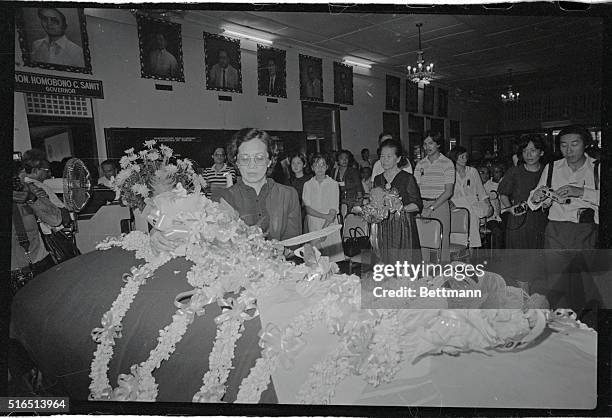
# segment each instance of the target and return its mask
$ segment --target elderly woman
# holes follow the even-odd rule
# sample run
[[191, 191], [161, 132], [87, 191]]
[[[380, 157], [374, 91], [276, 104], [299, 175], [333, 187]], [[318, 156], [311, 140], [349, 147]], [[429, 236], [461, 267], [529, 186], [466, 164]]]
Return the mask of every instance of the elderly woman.
[[[228, 205], [236, 211], [241, 219], [249, 226], [259, 225], [269, 239], [285, 240], [301, 234], [301, 219], [300, 205], [297, 193], [293, 187], [282, 185], [267, 177], [266, 174], [271, 163], [271, 140], [269, 135], [264, 131], [252, 128], [245, 128], [234, 134], [228, 146], [229, 160], [234, 162], [238, 168], [241, 176], [233, 186], [219, 191], [221, 205]], [[174, 242], [157, 231], [152, 236], [153, 243], [160, 249], [170, 251], [178, 245]]]
[[387, 190], [396, 189], [402, 201], [402, 210], [397, 213], [390, 214], [388, 218], [381, 222], [377, 232], [382, 262], [386, 264], [393, 264], [404, 261], [414, 264], [422, 262], [422, 257], [418, 232], [416, 224], [415, 215], [422, 210], [423, 205], [418, 186], [413, 175], [398, 167], [402, 154], [402, 148], [400, 143], [389, 138], [381, 144], [380, 155], [380, 161], [384, 172], [374, 177], [374, 187], [382, 188]]

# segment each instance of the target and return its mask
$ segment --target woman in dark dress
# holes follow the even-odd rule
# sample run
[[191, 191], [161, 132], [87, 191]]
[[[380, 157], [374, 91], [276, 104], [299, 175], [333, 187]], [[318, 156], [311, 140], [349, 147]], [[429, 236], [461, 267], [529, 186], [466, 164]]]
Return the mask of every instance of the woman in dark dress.
[[420, 263], [422, 259], [419, 237], [415, 219], [415, 215], [422, 210], [423, 205], [417, 183], [413, 175], [397, 167], [402, 154], [401, 145], [396, 141], [390, 139], [381, 143], [380, 156], [381, 165], [385, 171], [374, 178], [374, 187], [380, 187], [386, 190], [396, 189], [402, 199], [403, 209], [399, 212], [393, 213], [379, 224], [377, 230], [377, 236], [380, 252], [381, 262], [387, 264], [394, 264], [398, 261], [416, 264]]
[[541, 160], [545, 152], [544, 141], [537, 135], [528, 135], [523, 138], [519, 146], [518, 153], [522, 158], [518, 165], [509, 169], [499, 184], [498, 193], [500, 197], [502, 212], [507, 211], [506, 226], [506, 258], [512, 267], [508, 269], [508, 276], [515, 279], [522, 287], [524, 283], [532, 283], [544, 274], [538, 266], [542, 264], [538, 259], [539, 253], [534, 249], [543, 249], [544, 232], [547, 222], [547, 215], [543, 210], [531, 211], [528, 207], [526, 211], [512, 209], [527, 201], [530, 191], [536, 187], [541, 176], [544, 166]]
[[341, 201], [348, 201], [353, 202], [360, 199], [363, 195], [363, 187], [361, 181], [360, 175], [358, 170], [352, 166], [352, 161], [354, 161], [352, 154], [346, 150], [341, 150], [337, 156], [337, 166], [333, 171], [332, 178], [337, 181], [340, 187], [340, 197]]

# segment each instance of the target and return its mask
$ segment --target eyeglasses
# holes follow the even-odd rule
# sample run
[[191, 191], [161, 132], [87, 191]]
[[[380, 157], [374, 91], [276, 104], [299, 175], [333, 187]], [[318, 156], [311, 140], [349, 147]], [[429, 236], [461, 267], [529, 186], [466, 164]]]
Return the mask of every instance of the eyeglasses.
[[253, 156], [242, 154], [241, 154], [237, 156], [237, 164], [241, 166], [246, 166], [250, 165], [251, 161], [254, 161], [255, 165], [258, 166], [262, 166], [267, 164], [268, 158], [266, 155], [262, 154], [258, 154]]

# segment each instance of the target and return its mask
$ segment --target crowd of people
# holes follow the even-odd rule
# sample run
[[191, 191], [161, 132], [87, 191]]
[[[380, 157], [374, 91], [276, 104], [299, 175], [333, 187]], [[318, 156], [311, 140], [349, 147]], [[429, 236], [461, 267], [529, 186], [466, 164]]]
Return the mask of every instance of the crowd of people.
[[[401, 197], [403, 208], [397, 216], [390, 217], [376, 228], [381, 262], [409, 261], [417, 263], [430, 261], [430, 251], [422, 251], [415, 221], [417, 217], [437, 219], [442, 226], [441, 250], [437, 262], [451, 262], [451, 217], [456, 208], [467, 208], [471, 226], [464, 243], [471, 256], [475, 248], [485, 246], [504, 251], [504, 258], [516, 261], [514, 270], [506, 278], [529, 290], [565, 292], [560, 290], [562, 274], [558, 271], [554, 280], [547, 274], [536, 250], [547, 249], [547, 258], [556, 266], [565, 266], [561, 259], [570, 249], [592, 249], [597, 245], [599, 195], [598, 186], [598, 161], [586, 152], [593, 142], [590, 133], [581, 126], [569, 126], [559, 133], [560, 148], [563, 158], [547, 164], [549, 157], [543, 139], [537, 135], [524, 135], [517, 149], [518, 162], [507, 169], [501, 162], [489, 159], [471, 166], [468, 150], [459, 145], [443, 153], [444, 139], [437, 133], [427, 133], [422, 144], [424, 156], [413, 167], [399, 142], [386, 132], [378, 136], [377, 159], [372, 159], [368, 149], [363, 149], [357, 161], [349, 150], [340, 150], [329, 155], [317, 154], [306, 156], [300, 153], [279, 156], [274, 153], [270, 136], [264, 130], [244, 129], [236, 133], [227, 147], [218, 147], [212, 152], [213, 165], [200, 171], [208, 183], [207, 196], [234, 209], [247, 224], [260, 226], [271, 239], [283, 240], [308, 232], [316, 231], [342, 221], [339, 216], [341, 205], [358, 206], [367, 199], [373, 188], [394, 188]], [[51, 186], [51, 165], [40, 151], [33, 150], [25, 154], [22, 162], [16, 163], [15, 178], [20, 187], [15, 189], [13, 201], [25, 226], [25, 235], [20, 232], [21, 225], [13, 226], [13, 271], [26, 266], [19, 242], [19, 236], [28, 236], [33, 256], [31, 263], [35, 273], [50, 265], [41, 236], [64, 226], [56, 214], [65, 209]], [[335, 262], [344, 260], [341, 235], [339, 231], [314, 243]], [[111, 188], [119, 169], [113, 160], [102, 162], [98, 187]], [[177, 244], [162, 236], [153, 234], [156, 244], [164, 249]]]

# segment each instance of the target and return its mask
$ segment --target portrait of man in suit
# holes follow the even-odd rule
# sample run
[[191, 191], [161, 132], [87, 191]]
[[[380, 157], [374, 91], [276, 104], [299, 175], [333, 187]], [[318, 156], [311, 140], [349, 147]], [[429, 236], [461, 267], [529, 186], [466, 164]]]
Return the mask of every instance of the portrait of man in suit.
[[216, 90], [238, 92], [242, 92], [241, 68], [240, 59], [240, 41], [229, 38], [219, 35], [205, 33], [205, 57], [207, 73], [207, 89]]
[[334, 62], [334, 103], [353, 105], [353, 74], [352, 67], [338, 62]]
[[323, 101], [322, 63], [322, 59], [299, 54], [299, 63], [301, 79], [300, 84], [300, 92], [301, 90], [300, 98], [303, 100], [310, 100]]
[[258, 94], [262, 96], [282, 97], [286, 99], [286, 51], [258, 45]]
[[398, 77], [387, 75], [386, 78], [386, 110], [396, 111], [400, 111], [400, 80]]

